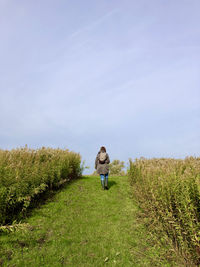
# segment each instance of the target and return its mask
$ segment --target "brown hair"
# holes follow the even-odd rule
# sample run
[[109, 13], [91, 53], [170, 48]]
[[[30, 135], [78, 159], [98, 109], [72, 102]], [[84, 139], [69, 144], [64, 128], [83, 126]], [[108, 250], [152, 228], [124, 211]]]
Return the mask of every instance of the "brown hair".
[[106, 152], [106, 149], [103, 145], [100, 149], [101, 152]]

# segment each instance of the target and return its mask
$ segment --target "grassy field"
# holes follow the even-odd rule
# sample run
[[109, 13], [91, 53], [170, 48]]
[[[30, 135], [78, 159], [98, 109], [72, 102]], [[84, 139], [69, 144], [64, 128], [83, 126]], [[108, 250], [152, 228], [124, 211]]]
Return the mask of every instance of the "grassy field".
[[173, 253], [172, 248], [159, 245], [149, 233], [140, 215], [140, 211], [136, 203], [132, 194], [130, 185], [127, 177], [113, 177], [109, 178], [109, 191], [103, 191], [100, 186], [100, 178], [91, 176], [72, 181], [46, 201], [38, 207], [34, 209], [29, 217], [24, 222], [25, 224], [24, 229], [1, 235], [0, 238], [0, 266], [71, 266], [180, 266], [174, 261], [175, 257]]

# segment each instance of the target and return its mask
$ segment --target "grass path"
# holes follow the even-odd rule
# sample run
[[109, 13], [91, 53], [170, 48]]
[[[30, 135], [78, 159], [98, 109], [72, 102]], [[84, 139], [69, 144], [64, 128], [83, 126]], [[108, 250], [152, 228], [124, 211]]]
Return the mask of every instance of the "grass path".
[[84, 177], [69, 184], [52, 198], [38, 208], [33, 210], [32, 215], [25, 221], [33, 227], [27, 230], [14, 232], [0, 237], [0, 266], [52, 266], [95, 266], [122, 266], [126, 267], [131, 266], [174, 266], [161, 259], [162, 250], [152, 245], [151, 240], [145, 227], [137, 218], [138, 214], [138, 208], [131, 196], [130, 187], [127, 177], [114, 177], [109, 178], [109, 183], [110, 189], [107, 191], [103, 191], [100, 186], [100, 181], [99, 177]]

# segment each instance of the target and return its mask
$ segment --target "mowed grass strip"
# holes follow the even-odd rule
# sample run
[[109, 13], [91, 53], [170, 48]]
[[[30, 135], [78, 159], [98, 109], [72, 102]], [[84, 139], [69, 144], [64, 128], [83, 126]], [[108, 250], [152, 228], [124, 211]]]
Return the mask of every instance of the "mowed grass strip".
[[85, 266], [170, 266], [177, 266], [163, 257], [168, 248], [160, 248], [152, 243], [152, 239], [143, 223], [137, 218], [139, 210], [134, 201], [128, 179], [127, 177], [113, 177], [109, 178], [109, 191], [102, 191], [100, 184], [100, 178], [90, 176], [73, 181], [55, 195], [44, 204], [38, 208], [33, 210], [31, 216], [24, 222], [30, 224], [29, 228], [0, 236], [0, 266]]

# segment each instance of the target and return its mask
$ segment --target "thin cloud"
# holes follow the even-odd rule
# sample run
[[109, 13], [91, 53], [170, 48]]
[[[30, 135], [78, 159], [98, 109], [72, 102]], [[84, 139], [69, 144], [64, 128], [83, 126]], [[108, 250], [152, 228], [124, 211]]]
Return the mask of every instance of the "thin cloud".
[[105, 21], [114, 15], [118, 12], [118, 9], [114, 9], [110, 11], [101, 17], [97, 19], [91, 23], [84, 27], [74, 32], [70, 35], [70, 38], [74, 38], [83, 33], [84, 32], [93, 30], [100, 25]]

